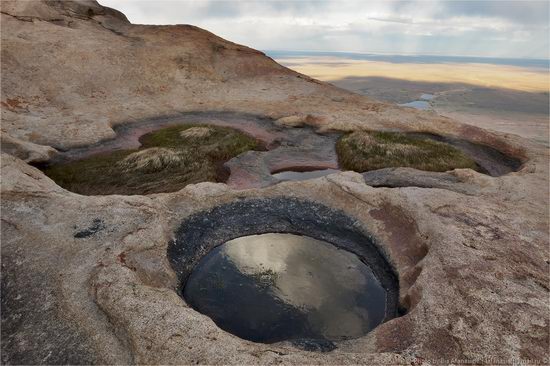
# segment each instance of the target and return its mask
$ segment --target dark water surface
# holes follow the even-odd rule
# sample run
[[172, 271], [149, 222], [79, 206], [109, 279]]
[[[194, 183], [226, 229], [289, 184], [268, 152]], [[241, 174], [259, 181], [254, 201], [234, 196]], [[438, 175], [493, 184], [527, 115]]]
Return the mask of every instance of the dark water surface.
[[342, 172], [337, 169], [318, 169], [320, 170], [302, 171], [283, 171], [276, 173], [272, 174], [272, 176], [279, 180], [284, 181], [298, 181], [317, 178], [322, 177], [327, 175]]
[[355, 255], [325, 242], [305, 236], [289, 234], [270, 233], [237, 238], [215, 248], [199, 262], [188, 279], [184, 291], [184, 298], [192, 307], [213, 319], [219, 327], [244, 339], [259, 342], [270, 343], [287, 340], [313, 339], [334, 341], [360, 337], [384, 321], [386, 314], [387, 293], [370, 269]]

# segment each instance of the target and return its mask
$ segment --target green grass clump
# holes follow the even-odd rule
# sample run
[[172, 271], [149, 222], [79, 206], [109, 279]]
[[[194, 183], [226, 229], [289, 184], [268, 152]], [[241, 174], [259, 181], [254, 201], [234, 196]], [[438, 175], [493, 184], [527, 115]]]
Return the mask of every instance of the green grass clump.
[[85, 159], [52, 166], [44, 169], [46, 174], [64, 188], [77, 193], [90, 195], [121, 194], [145, 194], [176, 191], [187, 185], [206, 181], [215, 182], [225, 181], [227, 173], [223, 167], [224, 162], [246, 151], [262, 149], [262, 145], [252, 137], [232, 128], [213, 126], [186, 125], [166, 128], [144, 135], [140, 140], [142, 146], [137, 150], [126, 150], [96, 155]]
[[340, 166], [345, 169], [361, 172], [391, 167], [409, 167], [421, 170], [442, 172], [459, 168], [479, 169], [478, 165], [468, 156], [456, 148], [448, 144], [432, 140], [426, 137], [410, 136], [402, 133], [390, 132], [373, 132], [357, 131], [340, 137], [336, 145], [336, 149]]

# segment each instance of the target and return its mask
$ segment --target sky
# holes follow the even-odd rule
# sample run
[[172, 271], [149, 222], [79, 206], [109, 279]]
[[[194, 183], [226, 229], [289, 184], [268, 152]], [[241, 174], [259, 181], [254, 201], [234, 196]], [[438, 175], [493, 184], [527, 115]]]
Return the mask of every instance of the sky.
[[408, 1], [326, 0], [277, 1], [169, 0], [98, 0], [101, 4], [122, 11], [133, 24], [192, 24], [208, 30], [228, 40], [261, 50], [324, 51], [395, 54], [410, 54], [549, 59], [549, 1], [491, 1], [455, 1], [443, 0], [435, 1], [412, 0]]

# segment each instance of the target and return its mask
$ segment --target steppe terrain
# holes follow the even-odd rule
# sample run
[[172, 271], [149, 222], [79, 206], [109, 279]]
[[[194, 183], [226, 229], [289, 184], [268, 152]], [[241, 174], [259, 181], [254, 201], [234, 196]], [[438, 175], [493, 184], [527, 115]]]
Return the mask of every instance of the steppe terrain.
[[429, 102], [432, 111], [464, 123], [492, 130], [515, 134], [549, 145], [549, 81], [548, 66], [541, 61], [531, 65], [528, 60], [512, 60], [513, 65], [491, 63], [496, 61], [489, 59], [484, 63], [473, 63], [480, 60], [463, 60], [449, 57], [443, 62], [436, 57], [415, 57], [379, 56], [382, 60], [361, 59], [359, 54], [355, 59], [345, 54], [337, 56], [322, 55], [318, 56], [295, 53], [274, 52], [278, 62], [297, 71], [327, 82], [339, 87], [383, 101], [402, 104], [421, 99], [422, 94], [434, 95]]
[[[347, 91], [281, 66], [261, 52], [225, 40], [191, 25], [151, 26], [130, 24], [122, 13], [90, 1], [1, 1], [1, 103], [2, 107], [1, 204], [2, 304], [1, 351], [2, 364], [355, 364], [392, 365], [548, 363], [549, 316], [548, 185], [548, 148], [539, 142], [510, 133], [487, 130], [427, 111], [418, 111]], [[186, 277], [200, 258], [220, 243], [242, 236], [272, 232], [303, 234], [357, 251], [365, 263], [386, 262], [398, 314], [361, 337], [337, 342], [328, 352], [309, 351], [287, 341], [268, 344], [246, 341], [220, 329], [210, 318], [194, 310], [180, 296]], [[265, 150], [248, 150], [223, 164], [230, 171], [226, 182], [208, 181], [154, 194], [81, 195], [63, 188], [41, 171], [49, 164], [88, 156], [92, 153], [140, 148], [139, 137], [156, 129], [193, 123], [234, 128], [264, 143]], [[417, 133], [454, 142], [465, 151], [477, 151], [500, 168], [493, 174], [468, 168], [426, 172], [412, 167], [393, 167], [365, 172], [344, 171], [311, 180], [279, 182], [270, 176], [277, 171], [316, 167], [339, 169], [333, 144], [348, 132], [367, 133], [373, 131]], [[124, 166], [143, 167], [133, 155]], [[350, 237], [362, 238], [361, 245], [349, 244]]]

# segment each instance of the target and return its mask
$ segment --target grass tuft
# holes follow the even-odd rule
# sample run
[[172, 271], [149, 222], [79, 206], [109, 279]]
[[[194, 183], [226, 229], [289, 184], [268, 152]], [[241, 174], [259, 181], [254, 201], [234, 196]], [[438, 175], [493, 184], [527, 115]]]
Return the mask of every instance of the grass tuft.
[[208, 127], [191, 127], [180, 132], [180, 136], [183, 138], [204, 138], [209, 137], [213, 132], [214, 134], [214, 130]]
[[184, 166], [185, 154], [182, 153], [175, 150], [163, 148], [148, 148], [130, 154], [123, 159], [117, 162], [117, 166], [123, 171], [128, 172], [134, 171], [139, 172], [137, 171], [148, 173], [157, 172], [169, 167], [180, 168]]
[[425, 137], [409, 136], [403, 133], [387, 132], [373, 132], [357, 131], [341, 137], [337, 142], [336, 149], [340, 166], [345, 169], [361, 172], [391, 167], [409, 167], [421, 170], [441, 172], [459, 168], [479, 169], [478, 165], [468, 156], [458, 149], [448, 144], [431, 140]]

